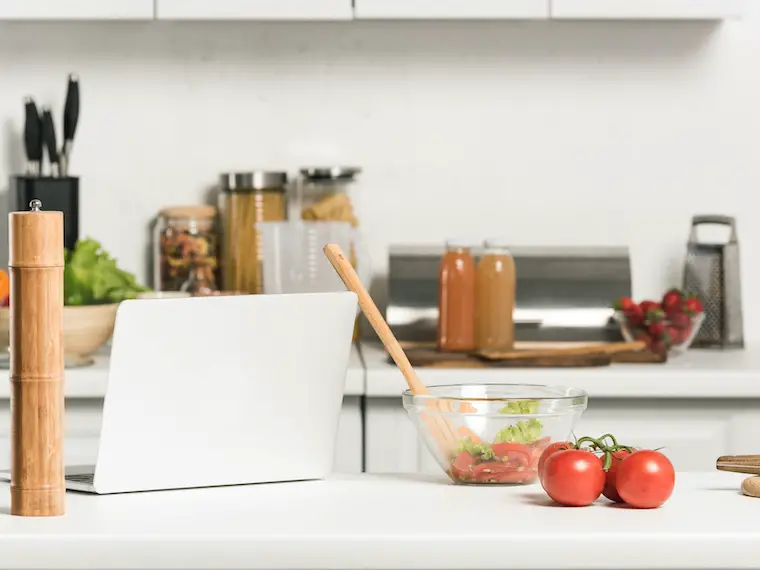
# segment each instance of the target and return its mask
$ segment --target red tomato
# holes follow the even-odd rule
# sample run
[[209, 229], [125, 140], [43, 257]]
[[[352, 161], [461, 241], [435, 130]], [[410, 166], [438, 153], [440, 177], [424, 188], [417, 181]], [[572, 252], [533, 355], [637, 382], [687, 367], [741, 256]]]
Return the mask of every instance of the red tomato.
[[476, 462], [474, 456], [466, 452], [460, 452], [451, 465], [451, 473], [454, 478], [464, 480], [468, 480], [472, 478], [472, 468]]
[[555, 453], [559, 451], [571, 449], [572, 445], [570, 442], [554, 442], [547, 447], [543, 452], [540, 457], [537, 465], [539, 478], [542, 478], [545, 464], [548, 458]]
[[496, 443], [492, 445], [492, 450], [497, 457], [508, 458], [509, 463], [515, 466], [521, 466], [526, 467], [530, 464], [531, 458], [531, 450], [525, 445], [517, 443]]
[[616, 488], [622, 499], [628, 504], [636, 508], [655, 508], [660, 506], [671, 496], [675, 482], [675, 472], [672, 464], [664, 454], [651, 450], [640, 450], [632, 454], [621, 462], [617, 470]]
[[[612, 454], [612, 459], [610, 467], [606, 474], [606, 480], [603, 492], [604, 496], [610, 500], [618, 503], [623, 502], [616, 488], [617, 472], [624, 459], [632, 453], [624, 449], [620, 449]], [[600, 459], [601, 463], [604, 464], [604, 455]]]
[[541, 482], [544, 489], [553, 500], [565, 506], [587, 506], [594, 502], [602, 493], [605, 483], [605, 473], [597, 456], [588, 450], [572, 450], [557, 451], [545, 461], [543, 475]]

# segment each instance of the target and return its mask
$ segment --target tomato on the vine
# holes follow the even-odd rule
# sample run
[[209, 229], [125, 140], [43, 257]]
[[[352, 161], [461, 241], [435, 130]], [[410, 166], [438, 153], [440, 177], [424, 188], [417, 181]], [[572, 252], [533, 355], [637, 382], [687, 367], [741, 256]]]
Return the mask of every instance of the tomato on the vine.
[[[611, 461], [610, 466], [606, 473], [606, 480], [603, 492], [603, 495], [613, 502], [624, 502], [617, 491], [616, 484], [618, 470], [624, 459], [632, 453], [626, 449], [619, 449], [611, 454]], [[599, 459], [604, 465], [605, 457], [603, 454]]]
[[616, 489], [623, 501], [635, 508], [655, 508], [660, 506], [671, 496], [675, 483], [675, 472], [672, 464], [665, 455], [657, 451], [651, 450], [641, 450], [633, 453], [620, 462], [616, 476]]
[[556, 451], [546, 459], [541, 483], [547, 493], [554, 501], [567, 506], [587, 506], [594, 502], [602, 493], [605, 482], [605, 474], [602, 465], [596, 455], [586, 450], [571, 449]]
[[539, 459], [537, 467], [538, 474], [540, 480], [543, 476], [544, 468], [545, 464], [549, 457], [559, 451], [572, 449], [573, 444], [569, 442], [563, 441], [561, 442], [555, 442], [546, 447]]

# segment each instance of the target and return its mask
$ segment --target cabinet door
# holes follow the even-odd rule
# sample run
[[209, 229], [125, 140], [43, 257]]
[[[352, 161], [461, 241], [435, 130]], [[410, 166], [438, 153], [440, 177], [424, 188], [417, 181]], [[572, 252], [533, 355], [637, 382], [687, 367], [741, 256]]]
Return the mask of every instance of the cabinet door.
[[754, 400], [735, 401], [731, 400], [606, 400], [592, 399], [577, 428], [576, 435], [601, 435], [607, 432], [613, 433], [623, 443], [642, 448], [663, 448], [662, 452], [669, 457], [677, 471], [712, 471], [715, 467], [715, 461], [719, 455], [738, 453], [750, 453], [752, 436], [760, 427], [760, 401]]
[[371, 473], [421, 473], [439, 475], [443, 473], [419, 436], [415, 427], [410, 420], [399, 398], [371, 398], [367, 400], [365, 419], [365, 450], [366, 472]]
[[156, 0], [156, 14], [158, 19], [181, 20], [350, 20], [353, 16], [351, 0]]
[[[654, 400], [632, 399], [609, 400], [593, 398], [575, 431], [576, 436], [586, 435], [598, 436], [611, 431], [622, 442], [636, 447], [659, 448], [671, 459], [677, 471], [714, 471], [716, 457], [727, 454], [746, 454], [757, 453], [757, 435], [760, 431], [760, 400]], [[398, 398], [371, 398], [367, 401], [365, 423], [365, 452], [367, 473], [418, 473], [441, 474], [440, 469], [420, 438]]]
[[0, 2], [0, 19], [25, 20], [112, 20], [116, 19], [133, 20], [149, 20], [154, 18], [154, 0], [10, 0]]
[[550, 9], [549, 0], [355, 0], [355, 18], [360, 19], [548, 19]]

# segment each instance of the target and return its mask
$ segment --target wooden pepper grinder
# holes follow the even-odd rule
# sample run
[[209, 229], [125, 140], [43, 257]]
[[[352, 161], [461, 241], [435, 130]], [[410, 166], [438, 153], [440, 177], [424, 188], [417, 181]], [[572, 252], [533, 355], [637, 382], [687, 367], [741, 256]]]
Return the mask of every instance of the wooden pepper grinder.
[[42, 212], [40, 200], [32, 200], [29, 212], [13, 212], [9, 214], [10, 318], [10, 354], [11, 404], [11, 514], [22, 516], [57, 516], [65, 513], [63, 438], [64, 399], [63, 384], [64, 359], [62, 330], [64, 253], [63, 234], [63, 213], [55, 211]]

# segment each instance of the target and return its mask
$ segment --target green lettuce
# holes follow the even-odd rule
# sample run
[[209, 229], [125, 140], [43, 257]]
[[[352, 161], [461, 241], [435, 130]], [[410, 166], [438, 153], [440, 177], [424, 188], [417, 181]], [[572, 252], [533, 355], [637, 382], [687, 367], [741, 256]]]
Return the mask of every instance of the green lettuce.
[[537, 400], [517, 400], [507, 403], [500, 411], [501, 414], [534, 414], [538, 412], [539, 404]]
[[116, 260], [103, 250], [100, 243], [90, 238], [78, 241], [73, 251], [67, 251], [64, 272], [64, 304], [70, 306], [93, 305], [114, 303], [134, 298], [138, 292], [148, 291], [143, 285], [138, 284], [134, 275], [118, 268]]
[[495, 457], [494, 453], [491, 447], [488, 443], [482, 443], [478, 444], [474, 443], [470, 437], [460, 440], [457, 446], [457, 453], [467, 452], [476, 457], [481, 457], [484, 461]]
[[530, 420], [517, 422], [515, 425], [509, 426], [499, 431], [494, 438], [494, 443], [516, 443], [527, 444], [540, 439], [543, 426], [541, 422], [534, 418], [528, 419]]

